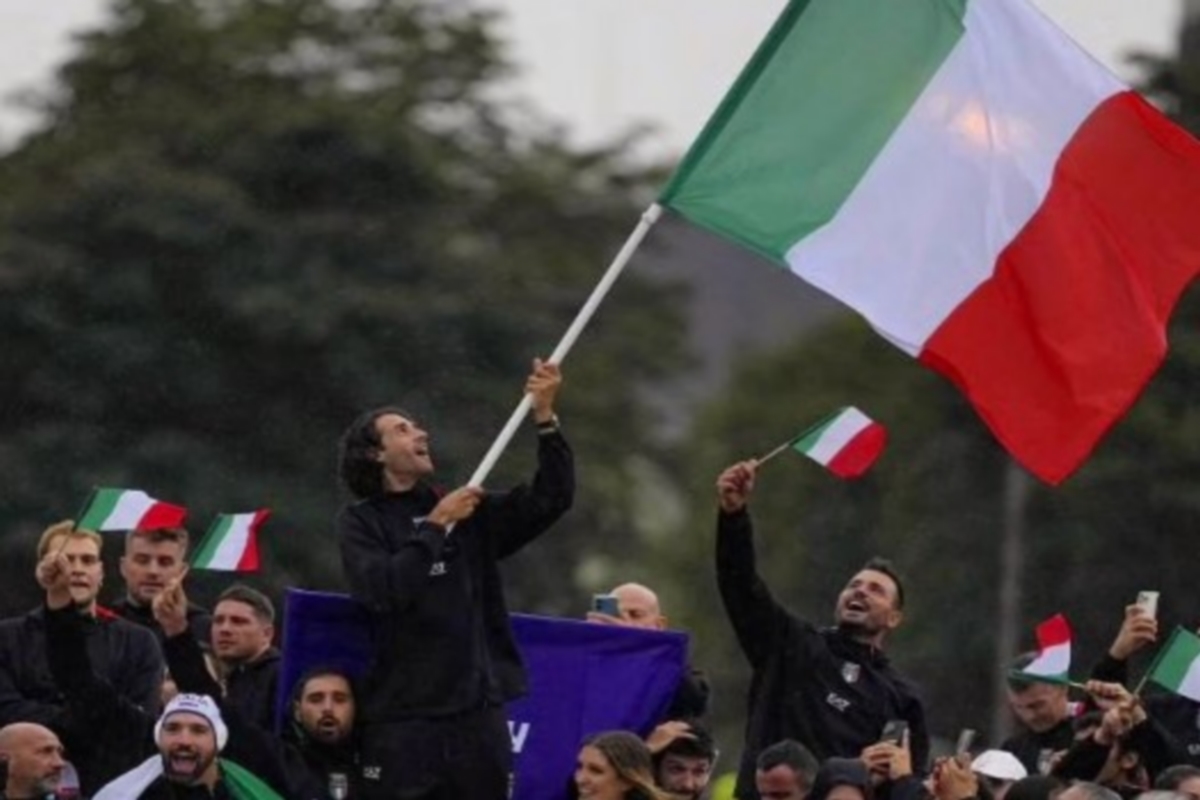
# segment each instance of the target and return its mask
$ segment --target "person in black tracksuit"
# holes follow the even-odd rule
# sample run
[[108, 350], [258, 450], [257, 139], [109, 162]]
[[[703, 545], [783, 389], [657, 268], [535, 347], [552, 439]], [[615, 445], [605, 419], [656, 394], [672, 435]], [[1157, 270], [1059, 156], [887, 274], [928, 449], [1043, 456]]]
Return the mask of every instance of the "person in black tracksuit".
[[294, 685], [289, 706], [289, 717], [282, 734], [286, 747], [295, 754], [289, 759], [297, 765], [292, 774], [302, 775], [303, 797], [308, 800], [358, 800], [362, 797], [358, 731], [356, 723], [357, 706], [354, 682], [348, 673], [336, 667], [322, 665], [307, 670]]
[[538, 469], [531, 486], [521, 486], [500, 495], [465, 486], [443, 496], [425, 481], [432, 471], [427, 434], [407, 413], [393, 407], [363, 414], [342, 437], [339, 470], [343, 480], [359, 501], [342, 509], [336, 524], [347, 581], [355, 598], [364, 604], [375, 619], [376, 655], [363, 683], [360, 710], [364, 798], [428, 798], [501, 800], [510, 790], [512, 756], [504, 703], [525, 693], [525, 672], [510, 625], [497, 563], [547, 530], [571, 505], [574, 493], [573, 457], [552, 409], [562, 379], [557, 367], [538, 360], [526, 384], [538, 430]]
[[760, 750], [783, 739], [793, 739], [808, 747], [819, 760], [835, 757], [858, 758], [866, 746], [877, 743], [887, 722], [894, 719], [907, 722], [914, 769], [922, 770], [929, 755], [929, 742], [923, 707], [912, 687], [893, 670], [881, 648], [887, 633], [901, 623], [903, 599], [902, 587], [887, 562], [871, 561], [852, 578], [839, 597], [835, 614], [837, 627], [820, 629], [790, 613], [773, 598], [756, 570], [752, 525], [746, 503], [753, 487], [756, 461], [738, 463], [723, 472], [717, 483], [719, 502], [716, 557], [717, 580], [721, 597], [742, 649], [753, 669], [744, 747], [734, 795], [742, 800], [756, 800], [755, 760]]

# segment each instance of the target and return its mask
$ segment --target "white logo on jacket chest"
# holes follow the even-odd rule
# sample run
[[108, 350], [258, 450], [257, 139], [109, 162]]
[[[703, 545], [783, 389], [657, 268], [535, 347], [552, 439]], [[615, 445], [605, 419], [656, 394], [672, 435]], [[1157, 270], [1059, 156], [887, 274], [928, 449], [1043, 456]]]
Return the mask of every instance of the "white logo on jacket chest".
[[432, 564], [429, 573], [428, 573], [430, 577], [443, 576], [447, 573], [446, 563], [443, 561], [437, 561]]
[[851, 684], [858, 682], [861, 672], [861, 666], [852, 662], [844, 662], [841, 669], [841, 676], [846, 683]]
[[828, 704], [840, 712], [844, 712], [850, 707], [851, 703], [849, 700], [831, 691], [826, 698], [827, 705]]

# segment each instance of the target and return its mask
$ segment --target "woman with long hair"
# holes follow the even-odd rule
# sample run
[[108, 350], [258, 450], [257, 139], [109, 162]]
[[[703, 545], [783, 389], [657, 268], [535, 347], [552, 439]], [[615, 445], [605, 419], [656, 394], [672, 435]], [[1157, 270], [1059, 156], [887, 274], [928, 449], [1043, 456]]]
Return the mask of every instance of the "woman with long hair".
[[593, 735], [586, 739], [579, 753], [574, 778], [575, 795], [582, 800], [669, 800], [669, 796], [654, 785], [651, 754], [644, 742], [634, 734], [624, 731], [611, 731]]

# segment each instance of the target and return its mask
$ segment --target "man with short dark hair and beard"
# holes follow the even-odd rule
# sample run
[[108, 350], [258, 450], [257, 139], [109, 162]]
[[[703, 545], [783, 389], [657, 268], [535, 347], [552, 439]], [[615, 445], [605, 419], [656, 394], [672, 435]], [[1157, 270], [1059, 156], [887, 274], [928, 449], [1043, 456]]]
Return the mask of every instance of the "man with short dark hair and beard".
[[356, 703], [352, 681], [346, 673], [335, 667], [316, 667], [309, 670], [297, 681], [291, 705], [292, 725], [285, 733], [285, 739], [295, 746], [311, 779], [308, 783], [318, 791], [312, 796], [334, 800], [355, 800], [360, 797], [358, 766], [358, 745], [355, 733]]
[[353, 596], [367, 607], [374, 625], [376, 651], [360, 697], [359, 709], [364, 799], [387, 800], [397, 797], [430, 800], [503, 800], [511, 791], [512, 745], [503, 704], [525, 693], [527, 682], [506, 607], [498, 563], [542, 534], [571, 507], [574, 494], [574, 461], [553, 409], [562, 378], [557, 366], [538, 359], [524, 385], [536, 427], [538, 468], [531, 484], [502, 493], [486, 493], [479, 487], [463, 486], [444, 495], [428, 482], [433, 470], [428, 434], [414, 417], [396, 408], [384, 408], [361, 415], [341, 437], [339, 472], [347, 488], [359, 499], [340, 512], [336, 525], [348, 585]]
[[66, 764], [63, 745], [53, 731], [37, 723], [13, 723], [0, 729], [0, 765], [3, 765], [4, 785], [0, 792], [0, 800], [42, 800], [55, 797], [64, 775]]
[[907, 724], [914, 769], [920, 770], [928, 759], [929, 743], [922, 704], [911, 687], [891, 667], [883, 651], [885, 638], [903, 622], [903, 586], [889, 563], [875, 558], [853, 575], [839, 595], [834, 611], [835, 627], [820, 628], [794, 615], [775, 600], [757, 572], [748, 499], [753, 490], [757, 461], [745, 461], [727, 468], [716, 481], [719, 505], [716, 562], [718, 587], [728, 616], [753, 671], [745, 742], [735, 794], [741, 800], [757, 800], [754, 759], [765, 746], [790, 737], [807, 746], [820, 761], [833, 757], [858, 758], [867, 746], [878, 743], [887, 722], [900, 719]]
[[119, 776], [100, 790], [92, 800], [214, 800], [219, 797], [234, 800], [279, 800], [280, 796], [259, 778], [238, 764], [217, 757], [227, 744], [229, 734], [216, 703], [206, 695], [180, 694], [169, 703], [154, 728], [154, 736], [157, 752], [136, 767]]

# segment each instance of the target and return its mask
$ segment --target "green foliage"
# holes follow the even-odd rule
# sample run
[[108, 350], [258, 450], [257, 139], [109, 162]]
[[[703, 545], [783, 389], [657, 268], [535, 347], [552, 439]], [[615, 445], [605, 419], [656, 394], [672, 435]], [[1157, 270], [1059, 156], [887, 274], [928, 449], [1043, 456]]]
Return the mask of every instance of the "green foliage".
[[[70, 515], [91, 485], [129, 485], [192, 506], [197, 527], [213, 513], [269, 506], [277, 511], [265, 534], [266, 582], [338, 588], [342, 576], [330, 524], [341, 498], [334, 481], [335, 438], [360, 410], [397, 401], [428, 423], [443, 482], [463, 482], [517, 402], [530, 359], [551, 349], [637, 217], [653, 176], [625, 162], [622, 147], [572, 151], [535, 120], [517, 120], [490, 97], [496, 80], [509, 72], [488, 14], [453, 3], [411, 0], [119, 0], [107, 25], [88, 34], [44, 102], [44, 124], [0, 162], [0, 340], [4, 341], [0, 476], [7, 490], [0, 520], [9, 532], [5, 607], [32, 601], [31, 536], [47, 522]], [[639, 401], [636, 388], [670, 375], [683, 362], [677, 290], [630, 274], [565, 365], [562, 418], [579, 452], [585, 488], [569, 520], [523, 559], [514, 606], [548, 610], [575, 595], [571, 571], [537, 568], [629, 541], [629, 442], [654, 458], [653, 416]], [[533, 436], [525, 432], [490, 483], [501, 487], [528, 476]]]

